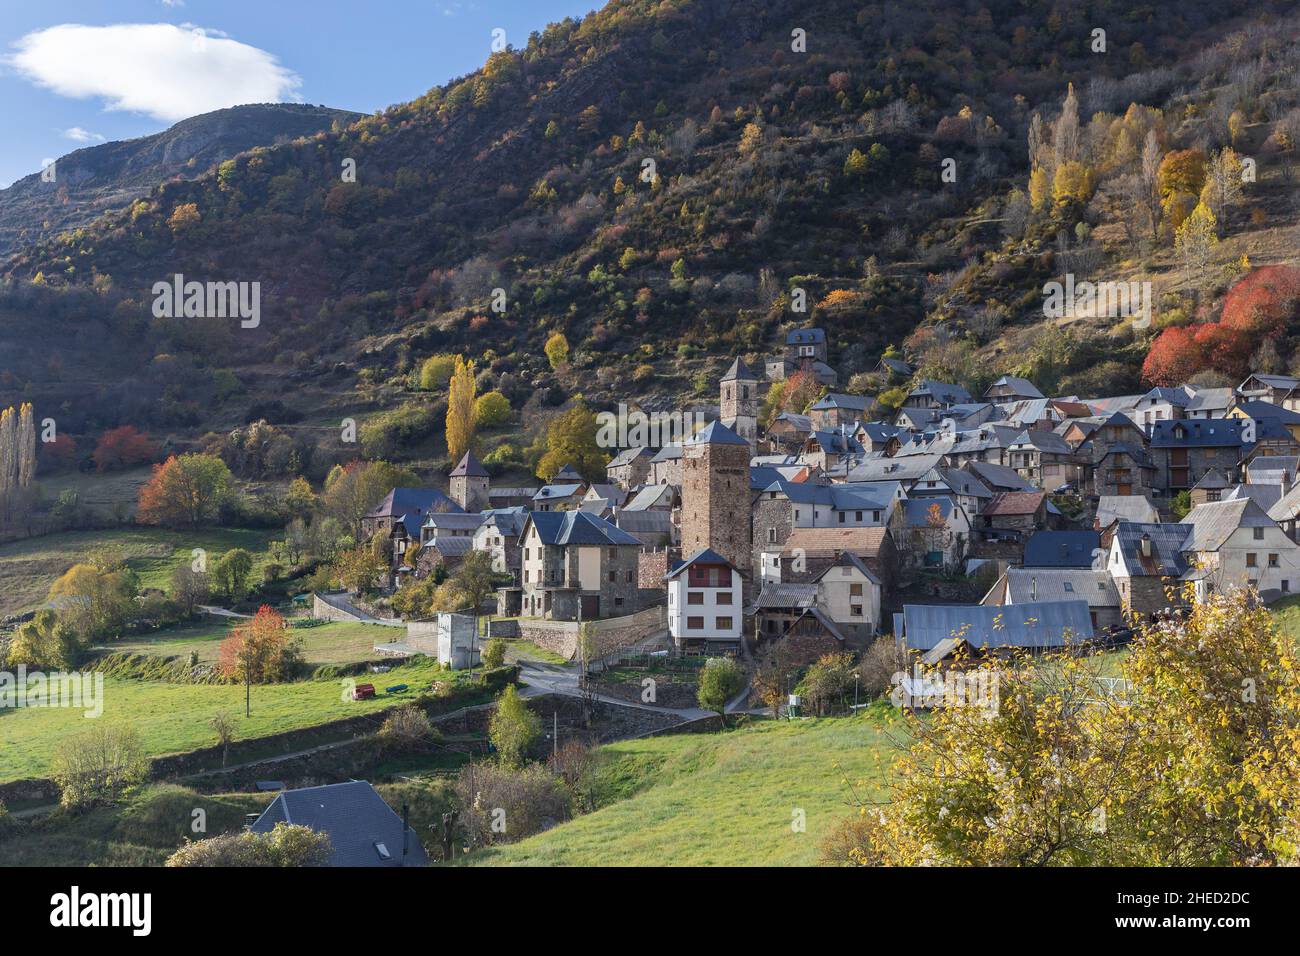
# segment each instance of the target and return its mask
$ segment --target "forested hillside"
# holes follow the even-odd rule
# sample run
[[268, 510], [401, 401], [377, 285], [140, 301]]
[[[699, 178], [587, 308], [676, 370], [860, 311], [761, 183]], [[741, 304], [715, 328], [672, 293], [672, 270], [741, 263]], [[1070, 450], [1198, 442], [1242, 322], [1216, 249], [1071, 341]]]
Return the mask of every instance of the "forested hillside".
[[[1003, 372], [1031, 373], [1044, 389], [1091, 394], [1138, 389], [1154, 336], [1218, 317], [1218, 295], [1251, 267], [1296, 256], [1296, 214], [1290, 164], [1300, 121], [1296, 19], [1288, 3], [1196, 2], [1173, 6], [1056, 2], [895, 3], [617, 0], [584, 20], [559, 22], [488, 58], [482, 70], [343, 129], [241, 154], [193, 181], [169, 181], [127, 209], [13, 255], [0, 296], [0, 405], [27, 399], [60, 410], [71, 432], [91, 434], [126, 422], [182, 440], [264, 417], [299, 440], [295, 464], [318, 477], [338, 455], [314, 452], [302, 429], [358, 413], [373, 422], [370, 451], [395, 458], [441, 454], [441, 376], [421, 382], [420, 365], [431, 355], [462, 353], [475, 360], [480, 392], [499, 390], [512, 404], [512, 445], [497, 460], [517, 460], [552, 410], [581, 393], [593, 404], [685, 394], [716, 401], [716, 377], [735, 354], [762, 357], [796, 324], [825, 327], [842, 386], [877, 394], [868, 372], [891, 344], [931, 374], [978, 388]], [[1082, 277], [1152, 281], [1158, 301], [1150, 328], [1108, 318], [1043, 319], [1042, 283], [1067, 271]], [[195, 280], [261, 282], [262, 321], [254, 330], [227, 319], [155, 319], [150, 288], [176, 272]], [[553, 369], [541, 347], [557, 331], [570, 343], [568, 358]], [[1286, 321], [1263, 358], [1286, 367], [1291, 349]], [[1217, 352], [1211, 364], [1227, 375], [1255, 357]], [[1227, 189], [1243, 158], [1255, 161], [1256, 181]]]

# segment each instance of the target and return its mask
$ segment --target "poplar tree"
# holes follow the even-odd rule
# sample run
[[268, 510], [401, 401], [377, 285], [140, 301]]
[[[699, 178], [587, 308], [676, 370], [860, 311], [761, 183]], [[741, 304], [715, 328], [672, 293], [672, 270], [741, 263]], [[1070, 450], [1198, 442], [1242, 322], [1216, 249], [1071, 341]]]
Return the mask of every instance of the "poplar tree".
[[470, 448], [474, 432], [474, 412], [476, 387], [473, 361], [466, 362], [462, 356], [457, 356], [449, 388], [448, 408], [446, 418], [446, 437], [450, 460], [458, 462]]

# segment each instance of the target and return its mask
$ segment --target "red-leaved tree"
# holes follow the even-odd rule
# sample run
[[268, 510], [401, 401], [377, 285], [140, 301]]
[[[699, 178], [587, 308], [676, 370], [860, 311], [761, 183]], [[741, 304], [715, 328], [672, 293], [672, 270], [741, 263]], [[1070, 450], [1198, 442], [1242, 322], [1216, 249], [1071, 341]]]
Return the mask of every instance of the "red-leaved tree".
[[102, 471], [126, 468], [148, 463], [154, 460], [158, 453], [156, 445], [146, 436], [133, 426], [127, 425], [104, 432], [100, 438], [92, 456], [97, 470]]

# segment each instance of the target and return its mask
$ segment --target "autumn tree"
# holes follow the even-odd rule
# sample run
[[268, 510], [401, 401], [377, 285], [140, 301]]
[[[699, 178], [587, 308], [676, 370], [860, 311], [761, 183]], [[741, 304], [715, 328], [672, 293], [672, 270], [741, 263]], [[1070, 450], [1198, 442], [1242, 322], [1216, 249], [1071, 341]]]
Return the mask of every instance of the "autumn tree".
[[458, 462], [469, 450], [473, 440], [475, 425], [475, 398], [476, 386], [473, 361], [466, 362], [461, 356], [457, 356], [449, 387], [448, 407], [445, 421], [448, 450], [450, 459]]
[[1300, 797], [1300, 666], [1292, 642], [1251, 592], [1235, 590], [1192, 604], [1189, 616], [1146, 623], [1119, 666], [1125, 684], [1103, 683], [1101, 658], [1070, 653], [1020, 658], [1005, 663], [987, 660], [959, 674], [969, 689], [978, 677], [989, 692], [967, 704], [938, 708], [927, 719], [907, 719], [911, 741], [896, 757], [887, 803], [860, 798], [860, 817], [848, 840], [836, 841], [838, 862], [895, 865], [1012, 865], [1213, 866], [1297, 863], [1300, 831], [1294, 812]]
[[1218, 243], [1217, 221], [1213, 213], [1205, 203], [1199, 202], [1191, 213], [1177, 228], [1175, 235], [1175, 250], [1182, 259], [1187, 270], [1196, 282], [1204, 283], [1210, 280], [1207, 271]]
[[102, 553], [87, 556], [86, 560], [73, 565], [51, 585], [48, 595], [49, 605], [58, 610], [60, 619], [68, 625], [82, 642], [117, 636], [135, 611], [135, 600], [138, 590], [138, 577], [117, 555]]
[[500, 391], [492, 390], [478, 397], [475, 402], [474, 409], [474, 419], [477, 424], [486, 427], [494, 427], [505, 423], [510, 419], [511, 409], [509, 401]]
[[133, 467], [153, 461], [157, 454], [157, 448], [147, 436], [139, 432], [134, 426], [127, 425], [104, 432], [100, 438], [92, 455], [96, 470], [106, 471]]
[[65, 808], [79, 810], [112, 803], [149, 778], [149, 761], [137, 730], [129, 725], [103, 723], [96, 721], [90, 729], [63, 740], [56, 749], [53, 758], [51, 775], [60, 789], [60, 803]]
[[280, 822], [269, 832], [263, 833], [245, 830], [187, 842], [168, 857], [163, 866], [170, 867], [268, 867], [285, 868], [322, 867], [328, 864], [334, 850], [329, 835], [305, 825]]
[[325, 513], [335, 518], [351, 533], [354, 540], [361, 540], [361, 518], [373, 508], [381, 503], [387, 494], [398, 487], [415, 487], [420, 481], [410, 469], [382, 461], [367, 462], [355, 460], [332, 471], [326, 482], [320, 505]]
[[192, 528], [215, 521], [232, 488], [233, 476], [224, 461], [215, 455], [190, 453], [179, 456], [170, 456], [164, 463], [154, 466], [153, 477], [139, 491], [137, 519], [145, 524]]
[[302, 640], [293, 636], [282, 616], [268, 605], [262, 605], [252, 618], [235, 625], [230, 634], [221, 644], [219, 659], [221, 671], [226, 677], [241, 683], [276, 683], [291, 679], [302, 659]]
[[568, 463], [590, 481], [600, 480], [604, 476], [609, 457], [598, 444], [597, 437], [599, 430], [596, 415], [584, 404], [579, 402], [551, 421], [547, 426], [546, 450], [537, 467], [537, 474], [548, 481]]
[[544, 350], [552, 370], [558, 370], [568, 362], [569, 356], [569, 343], [563, 332], [555, 331], [547, 339], [544, 346]]

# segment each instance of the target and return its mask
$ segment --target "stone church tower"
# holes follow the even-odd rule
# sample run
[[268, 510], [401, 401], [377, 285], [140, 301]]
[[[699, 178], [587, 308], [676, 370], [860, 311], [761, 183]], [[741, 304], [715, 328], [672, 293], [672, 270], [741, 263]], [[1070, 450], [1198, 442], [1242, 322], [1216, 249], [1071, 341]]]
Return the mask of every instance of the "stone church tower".
[[476, 513], [489, 508], [489, 476], [484, 467], [471, 452], [467, 452], [460, 462], [450, 473], [450, 497], [467, 512]]
[[720, 389], [721, 423], [747, 442], [752, 450], [757, 440], [757, 417], [759, 402], [759, 389], [757, 376], [737, 357], [721, 380]]
[[751, 579], [752, 551], [752, 522], [749, 466], [751, 453], [749, 444], [724, 424], [714, 421], [683, 444], [681, 519], [681, 547], [683, 559], [688, 559], [702, 549], [712, 548], [745, 574], [747, 595]]

